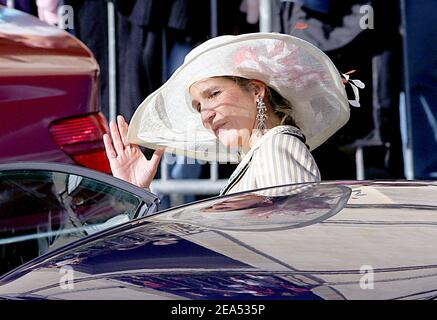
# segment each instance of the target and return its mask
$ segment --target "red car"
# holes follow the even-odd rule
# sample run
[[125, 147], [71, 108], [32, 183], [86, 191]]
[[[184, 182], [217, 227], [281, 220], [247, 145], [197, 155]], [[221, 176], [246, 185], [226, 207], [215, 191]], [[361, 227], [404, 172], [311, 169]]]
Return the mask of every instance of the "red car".
[[36, 18], [20, 11], [0, 6], [0, 162], [33, 161], [46, 161], [78, 164], [93, 169], [108, 173], [110, 172], [109, 164], [105, 155], [102, 139], [103, 134], [109, 130], [103, 114], [99, 112], [98, 93], [99, 67], [92, 54], [84, 44], [66, 32], [43, 22]]

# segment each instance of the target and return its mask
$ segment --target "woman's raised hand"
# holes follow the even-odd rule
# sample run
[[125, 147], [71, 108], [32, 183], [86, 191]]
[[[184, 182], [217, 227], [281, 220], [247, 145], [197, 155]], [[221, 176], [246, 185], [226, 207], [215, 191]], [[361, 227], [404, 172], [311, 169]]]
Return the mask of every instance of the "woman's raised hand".
[[111, 137], [106, 133], [103, 138], [107, 156], [109, 160], [113, 176], [124, 180], [143, 188], [148, 188], [156, 173], [160, 159], [164, 151], [162, 148], [155, 151], [150, 160], [147, 159], [140, 149], [138, 145], [128, 143], [126, 139], [128, 130], [128, 124], [122, 116], [117, 116], [117, 124], [113, 121], [110, 122], [110, 131]]

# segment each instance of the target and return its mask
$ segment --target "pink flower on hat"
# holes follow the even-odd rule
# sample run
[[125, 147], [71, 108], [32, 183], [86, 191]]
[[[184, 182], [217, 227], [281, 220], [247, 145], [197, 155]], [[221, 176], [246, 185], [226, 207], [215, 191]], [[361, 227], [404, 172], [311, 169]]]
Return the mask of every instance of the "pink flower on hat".
[[237, 51], [233, 57], [233, 61], [238, 68], [244, 69], [261, 73], [265, 76], [273, 80], [292, 82], [295, 87], [311, 87], [317, 85], [324, 81], [329, 81], [329, 75], [321, 68], [314, 67], [313, 65], [317, 65], [317, 61], [310, 66], [307, 61], [301, 61], [303, 56], [302, 49], [297, 46], [288, 46], [282, 41], [275, 41], [270, 45], [245, 47]]

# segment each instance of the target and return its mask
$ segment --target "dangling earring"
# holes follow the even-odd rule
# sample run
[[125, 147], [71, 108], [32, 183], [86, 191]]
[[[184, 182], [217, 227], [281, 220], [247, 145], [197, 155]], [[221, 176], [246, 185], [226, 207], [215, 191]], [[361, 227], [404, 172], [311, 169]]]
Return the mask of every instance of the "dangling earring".
[[241, 162], [242, 158], [242, 151], [240, 147], [239, 146], [237, 153], [237, 161], [240, 162]]
[[258, 125], [257, 127], [259, 131], [260, 129], [262, 133], [266, 128], [266, 106], [261, 96], [259, 96], [256, 102], [256, 105], [258, 110], [257, 114], [256, 119], [258, 121]]

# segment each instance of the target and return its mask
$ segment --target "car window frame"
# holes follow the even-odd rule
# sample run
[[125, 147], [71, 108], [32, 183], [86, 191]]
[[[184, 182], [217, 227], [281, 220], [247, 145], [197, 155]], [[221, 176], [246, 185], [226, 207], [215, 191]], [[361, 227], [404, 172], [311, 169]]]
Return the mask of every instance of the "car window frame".
[[[5, 163], [0, 163], [0, 173], [24, 170], [35, 171], [44, 171], [75, 175], [102, 183], [128, 192], [138, 197], [141, 202], [135, 214], [135, 218], [122, 224], [129, 224], [133, 221], [144, 218], [158, 211], [160, 200], [156, 195], [145, 189], [143, 189], [125, 181], [104, 173], [72, 164], [68, 164], [48, 162], [20, 161], [21, 162]], [[52, 252], [47, 252], [38, 257], [35, 258], [0, 276], [0, 278], [15, 270], [27, 265], [36, 259], [44, 257]], [[89, 235], [83, 238], [92, 237], [108, 230], [103, 230], [91, 235]], [[64, 247], [63, 245], [59, 248], [52, 251], [55, 252]], [[119, 225], [108, 228], [110, 230]], [[68, 247], [69, 243], [64, 246]], [[80, 239], [74, 242], [82, 240]]]
[[140, 198], [143, 203], [139, 206], [135, 215], [135, 219], [147, 216], [159, 210], [159, 206], [160, 200], [158, 196], [145, 189], [143, 189], [125, 181], [104, 173], [72, 164], [68, 164], [49, 162], [19, 161], [21, 162], [7, 163], [0, 163], [0, 173], [4, 172], [24, 170], [43, 171], [48, 171], [75, 175], [100, 182], [128, 192]]

